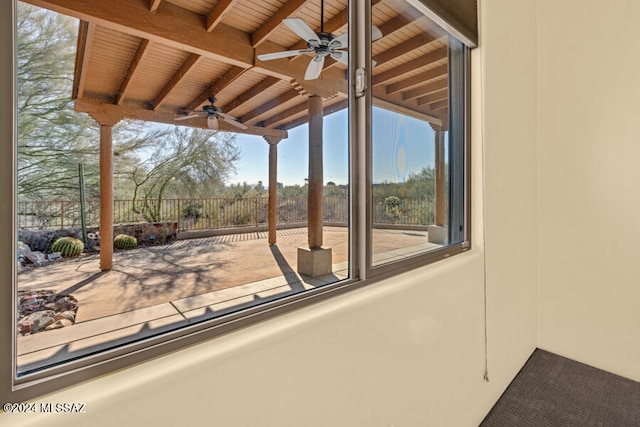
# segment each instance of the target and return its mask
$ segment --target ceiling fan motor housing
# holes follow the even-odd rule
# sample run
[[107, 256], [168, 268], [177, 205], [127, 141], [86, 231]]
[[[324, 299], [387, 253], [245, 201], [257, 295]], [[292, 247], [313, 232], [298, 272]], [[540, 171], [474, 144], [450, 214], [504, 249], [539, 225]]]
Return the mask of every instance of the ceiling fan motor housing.
[[317, 33], [319, 40], [309, 40], [307, 44], [310, 49], [314, 49], [316, 55], [322, 57], [328, 55], [332, 49], [341, 47], [339, 41], [336, 46], [330, 46], [331, 42], [336, 38], [332, 33], [321, 32]]

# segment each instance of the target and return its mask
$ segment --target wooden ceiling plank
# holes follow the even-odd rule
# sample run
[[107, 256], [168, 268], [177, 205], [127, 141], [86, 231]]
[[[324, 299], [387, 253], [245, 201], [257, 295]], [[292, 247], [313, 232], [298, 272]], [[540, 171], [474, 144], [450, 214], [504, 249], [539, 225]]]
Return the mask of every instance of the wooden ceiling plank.
[[295, 12], [306, 3], [306, 0], [289, 0], [259, 28], [251, 35], [251, 43], [254, 48], [256, 47], [266, 40], [273, 31], [281, 24], [283, 19], [287, 18]]
[[389, 95], [414, 87], [434, 79], [448, 74], [448, 65], [445, 64], [432, 69], [413, 76], [408, 78], [386, 86], [386, 93]]
[[442, 89], [448, 88], [448, 80], [449, 79], [445, 78], [411, 90], [402, 93], [402, 99], [405, 101], [428, 95], [434, 92], [438, 91]]
[[410, 24], [416, 20], [404, 14], [400, 12], [400, 14], [393, 18], [387, 21], [382, 24], [378, 25], [378, 27], [384, 36], [388, 36]]
[[202, 58], [202, 56], [197, 54], [191, 54], [176, 73], [172, 77], [154, 99], [151, 106], [153, 110], [157, 110], [162, 104], [171, 92], [186, 76]]
[[239, 0], [219, 0], [210, 13], [207, 18], [206, 31], [211, 32], [219, 25], [225, 15], [230, 11], [233, 6]]
[[[74, 105], [75, 111], [87, 113], [93, 117], [99, 117], [105, 122], [116, 123], [120, 120], [125, 119], [130, 119], [174, 125], [187, 125], [183, 122], [176, 122], [176, 115], [169, 113], [138, 108], [125, 105], [118, 106], [113, 104], [103, 103], [85, 100], [75, 100]], [[223, 121], [219, 121], [220, 130], [231, 132], [286, 139], [288, 136], [287, 132], [282, 130], [248, 125], [247, 129], [241, 129], [235, 126], [228, 124]], [[208, 129], [206, 117], [190, 119], [188, 126], [205, 129]]]
[[241, 94], [234, 99], [232, 101], [221, 107], [220, 107], [222, 111], [229, 114], [235, 109], [239, 107], [254, 98], [261, 93], [265, 91], [276, 84], [281, 81], [279, 78], [269, 76], [262, 80], [257, 84], [250, 89]]
[[129, 89], [130, 89], [132, 80], [136, 74], [141, 69], [140, 65], [149, 52], [152, 44], [149, 40], [143, 39], [140, 44], [135, 56], [130, 65], [124, 80], [116, 97], [116, 104], [120, 105], [125, 98]]
[[237, 120], [242, 123], [247, 123], [286, 102], [300, 95], [297, 89], [291, 89], [275, 97], [269, 101], [257, 107], [251, 111], [245, 114]]
[[400, 65], [392, 69], [373, 76], [372, 79], [373, 86], [382, 84], [392, 79], [420, 68], [431, 64], [434, 62], [447, 58], [448, 54], [448, 48], [445, 46], [430, 52], [420, 57]]
[[157, 10], [162, 0], [150, 0], [149, 3], [149, 11], [153, 13], [155, 13]]
[[149, 12], [146, 2], [131, 0], [122, 0], [117, 3], [117, 8], [112, 2], [101, 0], [25, 0], [28, 3], [97, 24], [111, 29], [159, 43], [174, 48], [197, 54], [233, 65], [247, 68], [253, 66], [254, 50], [250, 43], [250, 34], [221, 23], [211, 32], [207, 32], [203, 24], [201, 15], [186, 10], [167, 2], [154, 13]]
[[374, 56], [372, 59], [374, 60], [379, 64], [383, 64], [406, 54], [410, 52], [423, 47], [437, 40], [437, 38], [429, 34], [424, 33], [414, 37], [391, 48]]
[[241, 67], [236, 67], [232, 67], [219, 78], [210, 85], [204, 92], [199, 95], [187, 106], [180, 110], [189, 113], [196, 109], [201, 105], [208, 100], [209, 97], [214, 97], [225, 88], [234, 82], [238, 78], [248, 70]]
[[93, 43], [92, 42], [95, 36], [95, 25], [92, 24], [86, 21], [80, 21], [79, 27], [78, 36], [74, 75], [74, 79], [72, 91], [72, 99], [83, 98], [84, 90], [86, 79], [87, 65], [89, 60]]
[[308, 112], [308, 102], [306, 97], [303, 102], [293, 107], [281, 112], [276, 114], [263, 122], [264, 127], [274, 127], [281, 123], [288, 122], [291, 117], [296, 116], [304, 112]]
[[435, 102], [444, 100], [448, 98], [448, 89], [443, 89], [422, 97], [417, 98], [417, 102], [418, 106], [422, 106], [431, 104]]

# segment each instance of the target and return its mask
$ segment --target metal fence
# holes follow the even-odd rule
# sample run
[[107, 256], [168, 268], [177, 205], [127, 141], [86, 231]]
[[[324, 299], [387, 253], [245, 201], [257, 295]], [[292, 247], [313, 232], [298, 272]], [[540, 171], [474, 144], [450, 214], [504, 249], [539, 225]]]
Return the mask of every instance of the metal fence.
[[[206, 230], [266, 225], [268, 218], [268, 197], [257, 197], [255, 198], [214, 198], [150, 200], [146, 201], [114, 200], [114, 224], [127, 224], [147, 222], [178, 222], [178, 231]], [[81, 223], [80, 201], [19, 201], [17, 216], [18, 228], [29, 229], [41, 229], [79, 227]], [[429, 197], [400, 198], [398, 205], [390, 209], [385, 203], [385, 198], [381, 197], [373, 199], [373, 214], [374, 224], [399, 225], [424, 225], [433, 224], [435, 206], [433, 198]], [[279, 197], [276, 211], [278, 224], [297, 223], [304, 224], [307, 220], [307, 197]], [[343, 196], [326, 196], [323, 203], [324, 215], [324, 222], [328, 224], [346, 224], [348, 220], [348, 199]], [[87, 226], [99, 226], [99, 200], [88, 200], [85, 205], [86, 209]]]

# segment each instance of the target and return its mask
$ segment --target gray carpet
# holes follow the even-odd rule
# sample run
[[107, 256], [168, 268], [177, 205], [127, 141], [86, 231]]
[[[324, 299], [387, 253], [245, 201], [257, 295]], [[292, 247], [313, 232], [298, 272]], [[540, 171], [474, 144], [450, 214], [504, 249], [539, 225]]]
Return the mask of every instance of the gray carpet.
[[640, 383], [600, 370], [542, 350], [537, 349], [483, 421], [480, 427], [518, 427], [522, 426], [543, 427], [568, 427], [572, 426], [589, 427], [625, 427], [640, 426]]

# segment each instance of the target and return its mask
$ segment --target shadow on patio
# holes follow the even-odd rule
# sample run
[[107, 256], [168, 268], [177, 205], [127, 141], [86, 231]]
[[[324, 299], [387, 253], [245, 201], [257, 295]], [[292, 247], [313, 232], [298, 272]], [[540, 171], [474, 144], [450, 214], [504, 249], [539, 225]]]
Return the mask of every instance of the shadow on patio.
[[[278, 245], [268, 246], [266, 231], [176, 241], [169, 245], [139, 248], [115, 253], [113, 270], [101, 273], [97, 255], [65, 261], [19, 274], [19, 289], [50, 289], [58, 293], [72, 294], [79, 302], [75, 325], [17, 338], [18, 372], [23, 373], [137, 340], [297, 293], [308, 289], [348, 278], [348, 229], [340, 227], [324, 227], [325, 245], [333, 250], [333, 273], [316, 279], [297, 274], [297, 248], [307, 244], [307, 228], [278, 230]], [[399, 231], [379, 230], [388, 251], [383, 255], [387, 258], [393, 254], [393, 246], [405, 253], [410, 248], [425, 250], [426, 233], [406, 233]]]

